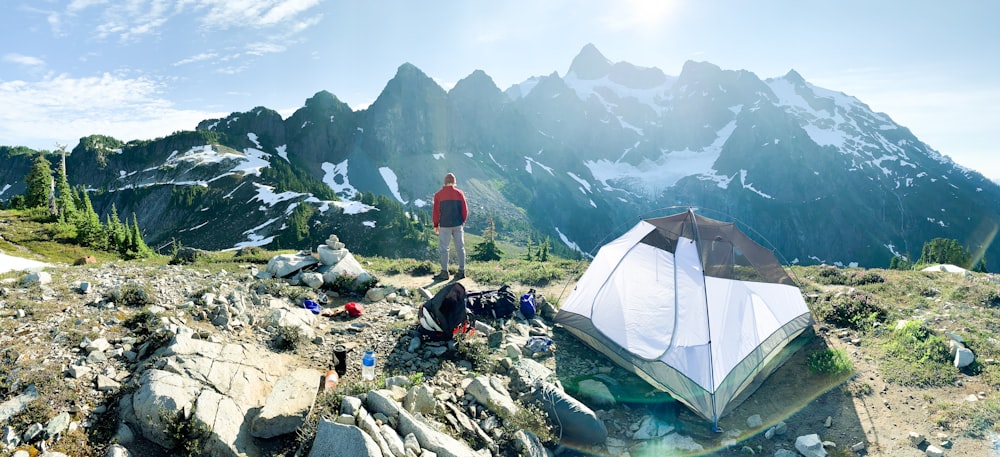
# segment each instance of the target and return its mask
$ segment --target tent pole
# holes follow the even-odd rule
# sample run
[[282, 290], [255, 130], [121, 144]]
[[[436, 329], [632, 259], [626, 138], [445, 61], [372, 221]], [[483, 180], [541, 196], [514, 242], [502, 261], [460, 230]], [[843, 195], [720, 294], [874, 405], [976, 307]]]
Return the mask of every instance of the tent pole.
[[713, 419], [712, 431], [717, 433], [722, 431], [718, 424], [718, 413], [714, 380], [714, 364], [712, 348], [711, 319], [708, 301], [706, 283], [705, 266], [703, 263], [701, 247], [701, 240], [696, 216], [692, 207], [688, 207], [688, 212], [690, 216], [694, 232], [694, 240], [699, 261], [701, 263], [702, 283], [706, 321], [708, 333], [709, 357], [709, 370], [711, 386], [711, 396]]

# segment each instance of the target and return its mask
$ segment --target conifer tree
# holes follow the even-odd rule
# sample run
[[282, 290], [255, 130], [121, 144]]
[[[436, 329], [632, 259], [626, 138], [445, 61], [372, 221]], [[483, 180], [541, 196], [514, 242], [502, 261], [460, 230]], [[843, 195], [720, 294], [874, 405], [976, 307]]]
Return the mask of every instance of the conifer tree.
[[117, 252], [122, 252], [122, 247], [125, 246], [126, 236], [126, 231], [124, 226], [120, 220], [117, 211], [116, 207], [113, 203], [111, 213], [107, 216], [104, 229], [107, 249]]
[[51, 164], [45, 157], [42, 152], [34, 159], [32, 168], [31, 168], [25, 178], [26, 191], [25, 200], [25, 206], [28, 208], [35, 208], [47, 206], [49, 201], [49, 195], [53, 180], [51, 168]]
[[81, 186], [78, 199], [82, 202], [81, 208], [75, 219], [75, 223], [77, 231], [77, 241], [80, 245], [101, 248], [106, 247], [104, 232], [99, 217], [94, 210], [88, 193]]
[[500, 260], [504, 253], [496, 244], [495, 238], [496, 234], [494, 222], [492, 215], [490, 215], [487, 221], [487, 225], [482, 235], [483, 241], [474, 247], [471, 259], [478, 261], [485, 261]]
[[535, 257], [533, 239], [529, 236], [527, 242], [527, 247], [526, 245], [527, 251], [524, 260], [530, 261], [534, 260]]
[[151, 254], [151, 250], [145, 243], [138, 224], [136, 215], [133, 211], [130, 225], [126, 224], [128, 234], [127, 239], [127, 253], [126, 257], [131, 258], [143, 258], [147, 257]]
[[68, 181], [65, 163], [65, 145], [60, 145], [59, 147], [62, 153], [62, 157], [56, 187], [56, 205], [58, 216], [60, 222], [69, 222], [73, 220], [77, 211], [72, 192]]
[[540, 246], [538, 252], [538, 261], [544, 262], [548, 260], [548, 255], [550, 246], [550, 242], [547, 236]]

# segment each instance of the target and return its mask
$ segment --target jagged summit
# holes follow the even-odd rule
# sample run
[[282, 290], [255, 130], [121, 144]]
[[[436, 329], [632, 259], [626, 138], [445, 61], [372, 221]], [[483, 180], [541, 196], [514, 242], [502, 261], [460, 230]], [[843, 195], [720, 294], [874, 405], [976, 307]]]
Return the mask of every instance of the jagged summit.
[[577, 78], [585, 80], [599, 79], [607, 75], [610, 71], [612, 67], [612, 62], [608, 59], [597, 49], [595, 45], [588, 43], [573, 60], [567, 73], [567, 76], [573, 75]]

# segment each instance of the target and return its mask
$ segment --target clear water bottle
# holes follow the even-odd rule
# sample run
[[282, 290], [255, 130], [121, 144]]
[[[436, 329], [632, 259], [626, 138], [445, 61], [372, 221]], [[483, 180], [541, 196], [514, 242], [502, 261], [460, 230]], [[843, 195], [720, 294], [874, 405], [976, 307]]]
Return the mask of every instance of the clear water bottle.
[[367, 350], [364, 355], [362, 359], [362, 379], [365, 381], [373, 381], [375, 378], [375, 356], [373, 350]]

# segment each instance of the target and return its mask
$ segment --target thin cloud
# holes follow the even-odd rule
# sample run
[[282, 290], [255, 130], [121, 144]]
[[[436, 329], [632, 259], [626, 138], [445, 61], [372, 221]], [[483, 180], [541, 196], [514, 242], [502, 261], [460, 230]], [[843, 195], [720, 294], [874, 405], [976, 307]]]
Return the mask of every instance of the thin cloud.
[[53, 140], [52, 125], [60, 125], [58, 142], [74, 142], [82, 137], [94, 134], [106, 134], [123, 140], [146, 139], [164, 136], [178, 130], [191, 130], [203, 119], [219, 117], [225, 114], [176, 109], [171, 102], [161, 97], [162, 84], [147, 77], [132, 78], [106, 73], [95, 77], [75, 78], [64, 74], [48, 77], [38, 82], [14, 81], [0, 81], [0, 105], [8, 108], [0, 111], [0, 138], [22, 138], [26, 146], [38, 148], [51, 148], [50, 144], [39, 144]]
[[194, 63], [214, 59], [220, 56], [214, 52], [207, 52], [205, 53], [200, 53], [185, 59], [183, 59], [172, 64], [172, 66], [180, 66]]
[[291, 22], [295, 22], [300, 15], [319, 5], [320, 0], [211, 0], [202, 2], [200, 6], [208, 6], [208, 13], [201, 18], [201, 22], [207, 26], [216, 29], [240, 28], [245, 27], [269, 27], [282, 25]]
[[16, 53], [10, 53], [3, 56], [3, 61], [8, 62], [27, 67], [45, 67], [45, 61], [37, 57], [29, 56]]

